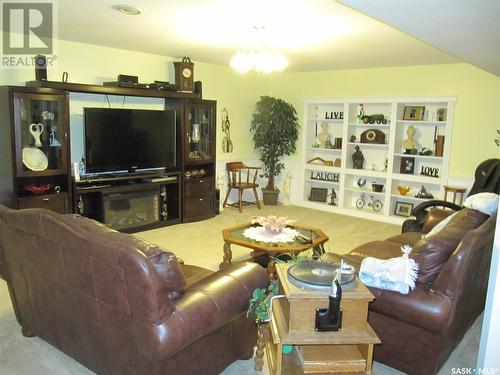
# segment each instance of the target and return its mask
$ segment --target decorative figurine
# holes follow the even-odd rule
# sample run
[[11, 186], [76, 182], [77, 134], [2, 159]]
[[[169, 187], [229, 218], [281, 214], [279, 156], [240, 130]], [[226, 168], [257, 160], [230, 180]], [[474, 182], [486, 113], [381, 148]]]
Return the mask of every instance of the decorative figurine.
[[291, 184], [292, 174], [289, 172], [287, 172], [285, 178], [283, 189], [283, 204], [286, 205], [290, 205], [291, 199]]
[[366, 179], [362, 178], [359, 178], [357, 181], [357, 183], [358, 187], [362, 190], [363, 188], [366, 184]]
[[351, 135], [350, 140], [351, 143], [356, 142], [356, 135]]
[[427, 191], [424, 185], [421, 185], [421, 189], [420, 190], [415, 196], [416, 198], [431, 199], [433, 198], [433, 195]]
[[329, 193], [330, 200], [328, 204], [334, 206], [338, 205], [337, 204], [336, 199], [337, 201], [337, 195], [334, 189], [332, 187], [331, 191], [330, 195]]
[[364, 156], [358, 145], [356, 145], [355, 148], [355, 152], [352, 154], [353, 166], [354, 169], [363, 169], [363, 165], [365, 160]]
[[329, 130], [328, 125], [327, 123], [321, 123], [321, 131], [318, 137], [320, 148], [332, 148], [331, 137], [331, 135], [328, 130]]
[[410, 125], [407, 130], [407, 132], [408, 138], [404, 140], [403, 141], [402, 145], [405, 150], [406, 155], [407, 154], [416, 154], [421, 147], [420, 145], [414, 138], [416, 131], [415, 127], [412, 125]]
[[364, 114], [364, 106], [363, 104], [359, 104], [358, 107], [358, 112], [356, 117], [357, 117], [359, 123], [363, 123], [362, 118], [363, 120]]
[[[224, 196], [224, 189], [226, 185], [225, 182], [225, 173], [220, 171], [217, 177], [217, 188], [218, 188], [220, 192], [220, 196]], [[219, 203], [219, 212], [221, 212], [224, 210], [222, 198]]]
[[231, 153], [233, 150], [233, 145], [232, 141], [230, 137], [230, 122], [228, 116], [228, 112], [226, 108], [224, 108], [223, 111], [222, 130], [224, 134], [222, 142], [222, 148], [224, 153]]
[[56, 139], [56, 135], [57, 127], [55, 126], [51, 126], [50, 131], [50, 146], [53, 147], [60, 147], [61, 145], [61, 143]]
[[38, 124], [32, 123], [30, 126], [30, 132], [33, 137], [35, 141], [35, 147], [42, 147], [42, 143], [41, 142], [40, 137], [44, 130], [44, 128], [43, 124], [39, 123]]

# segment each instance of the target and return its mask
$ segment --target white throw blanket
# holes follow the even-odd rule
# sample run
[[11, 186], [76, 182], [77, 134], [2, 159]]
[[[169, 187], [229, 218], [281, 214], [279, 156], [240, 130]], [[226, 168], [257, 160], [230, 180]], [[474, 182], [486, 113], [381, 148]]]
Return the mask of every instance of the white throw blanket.
[[412, 249], [409, 245], [405, 245], [401, 247], [403, 254], [401, 257], [384, 260], [370, 257], [364, 259], [361, 264], [359, 273], [359, 277], [362, 282], [369, 286], [395, 291], [404, 294], [408, 294], [410, 290], [415, 287], [415, 283], [418, 273], [418, 265], [413, 259], [407, 258]]

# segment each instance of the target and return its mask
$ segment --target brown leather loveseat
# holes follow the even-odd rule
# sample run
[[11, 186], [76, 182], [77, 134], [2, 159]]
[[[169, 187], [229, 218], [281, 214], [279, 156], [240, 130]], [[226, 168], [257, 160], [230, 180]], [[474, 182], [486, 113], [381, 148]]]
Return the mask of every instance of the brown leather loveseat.
[[171, 253], [126, 234], [115, 232], [96, 222], [76, 215], [60, 215], [43, 209], [33, 209], [16, 211], [0, 206], [0, 274], [7, 282], [16, 316], [25, 336], [37, 335], [95, 372], [101, 374], [184, 374], [217, 374], [237, 359], [251, 357], [256, 339], [256, 328], [252, 320], [246, 317], [248, 301], [254, 289], [268, 286], [267, 273], [258, 265], [249, 263], [231, 266], [215, 273], [198, 267], [179, 264], [176, 257]]
[[[386, 259], [402, 256], [400, 247], [405, 244], [411, 245], [413, 249], [410, 255], [419, 263], [420, 269], [415, 289], [406, 295], [391, 291], [374, 288], [370, 288], [376, 299], [370, 304], [368, 320], [382, 341], [374, 350], [374, 359], [411, 375], [431, 375], [436, 373], [484, 308], [495, 228], [496, 214], [491, 217], [474, 210], [462, 208], [439, 233], [422, 240], [422, 232], [406, 232], [382, 241], [374, 241], [361, 245], [342, 257], [349, 263], [358, 267], [365, 256]], [[442, 219], [446, 216], [436, 211], [428, 216], [428, 222], [424, 224], [425, 232], [429, 231], [438, 221], [435, 217]], [[324, 254], [323, 258], [333, 260], [339, 256]]]

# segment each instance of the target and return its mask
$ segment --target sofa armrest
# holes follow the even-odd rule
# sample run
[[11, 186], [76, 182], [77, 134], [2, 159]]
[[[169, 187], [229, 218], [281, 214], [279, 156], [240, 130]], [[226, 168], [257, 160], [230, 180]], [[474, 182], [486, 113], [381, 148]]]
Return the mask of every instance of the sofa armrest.
[[376, 298], [370, 305], [370, 310], [414, 325], [433, 332], [439, 333], [445, 330], [449, 322], [449, 315], [452, 309], [453, 301], [444, 297], [438, 293], [419, 285], [407, 295], [391, 291], [374, 288], [369, 288]]
[[[429, 200], [418, 205], [412, 210], [411, 214], [415, 219], [411, 218], [404, 221], [402, 227], [402, 233], [409, 232], [417, 232], [428, 233], [435, 225], [453, 212], [461, 209], [462, 207], [450, 202], [438, 200]], [[445, 207], [451, 210], [444, 210]], [[443, 209], [436, 208], [441, 206]]]
[[181, 298], [176, 300], [173, 313], [162, 322], [157, 325], [151, 325], [146, 322], [134, 322], [134, 333], [139, 353], [150, 361], [162, 361], [174, 355], [199, 339], [215, 331], [247, 311], [250, 297], [256, 288], [266, 288], [269, 282], [267, 272], [259, 265], [252, 263], [243, 263], [229, 266], [205, 278], [189, 287]]

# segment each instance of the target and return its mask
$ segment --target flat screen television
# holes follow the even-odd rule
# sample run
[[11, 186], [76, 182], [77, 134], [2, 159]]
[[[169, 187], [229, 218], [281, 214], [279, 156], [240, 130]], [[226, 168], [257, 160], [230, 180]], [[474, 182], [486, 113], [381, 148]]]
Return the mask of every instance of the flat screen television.
[[98, 108], [84, 108], [85, 149], [86, 173], [97, 173], [134, 172], [138, 170], [165, 169], [172, 169], [176, 167], [176, 113], [172, 110], [153, 110]]

